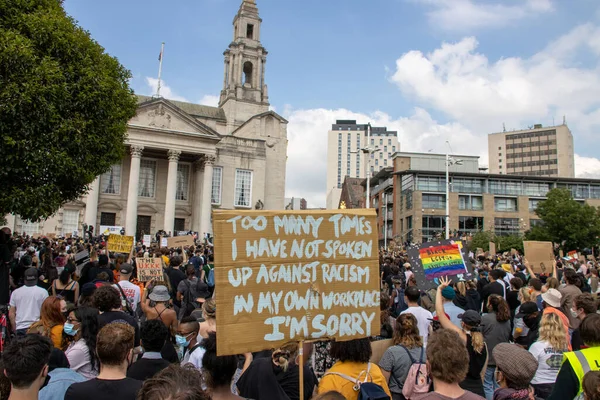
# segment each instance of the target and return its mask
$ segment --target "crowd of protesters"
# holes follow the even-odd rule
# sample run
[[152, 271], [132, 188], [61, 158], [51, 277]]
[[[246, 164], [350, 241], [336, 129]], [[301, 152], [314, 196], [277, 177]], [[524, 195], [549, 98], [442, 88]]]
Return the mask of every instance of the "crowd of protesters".
[[[174, 249], [136, 243], [130, 254], [109, 254], [104, 238], [33, 239], [3, 230], [0, 245], [5, 280], [10, 289], [7, 327], [3, 328], [0, 385], [0, 399], [249, 399], [300, 400], [300, 375], [302, 371], [304, 400], [315, 399], [495, 399], [576, 399], [600, 400], [600, 316], [598, 312], [599, 283], [596, 262], [557, 260], [549, 274], [536, 274], [525, 258], [509, 254], [473, 258], [475, 279], [452, 281], [441, 277], [438, 287], [428, 290], [420, 286], [404, 251], [380, 252], [381, 291], [381, 332], [375, 337], [346, 341], [323, 341], [303, 344], [289, 343], [267, 351], [229, 356], [217, 356], [217, 335], [243, 335], [233, 329], [217, 333], [213, 246], [206, 240], [189, 247]], [[163, 260], [163, 277], [150, 282], [138, 282], [135, 257], [154, 257]], [[389, 346], [378, 360], [373, 358], [373, 342], [387, 339]], [[90, 260], [78, 265], [75, 254], [88, 251]], [[302, 352], [306, 356], [304, 364], [299, 366]]]

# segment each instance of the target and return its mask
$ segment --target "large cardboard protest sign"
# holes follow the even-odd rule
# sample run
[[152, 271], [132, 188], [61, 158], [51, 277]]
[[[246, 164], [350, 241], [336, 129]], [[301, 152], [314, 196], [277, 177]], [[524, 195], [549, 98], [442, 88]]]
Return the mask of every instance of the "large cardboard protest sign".
[[495, 242], [489, 242], [489, 253], [491, 256], [495, 256], [496, 254], [496, 247]]
[[215, 270], [218, 330], [222, 332], [240, 332], [239, 335], [217, 335], [217, 355], [238, 354], [278, 347], [286, 342], [330, 338], [349, 340], [378, 334], [380, 328], [379, 313], [379, 275], [376, 214], [374, 210], [288, 211], [235, 211], [217, 210], [212, 214], [215, 245]]
[[136, 258], [136, 264], [138, 279], [141, 282], [148, 282], [154, 280], [163, 280], [162, 258]]
[[187, 246], [193, 246], [194, 244], [194, 238], [191, 234], [186, 236], [181, 236], [171, 237], [167, 238], [167, 247], [172, 248], [182, 247]]
[[536, 241], [523, 241], [524, 249], [524, 256], [531, 266], [534, 272], [539, 273], [551, 273], [553, 268], [554, 255], [552, 242]]
[[142, 244], [147, 247], [147, 248], [151, 246], [152, 236], [150, 235], [143, 235], [143, 240]]
[[447, 240], [425, 243], [419, 246], [415, 246], [409, 247], [407, 252], [415, 277], [420, 288], [427, 290], [439, 286], [439, 277], [448, 277], [454, 281], [463, 280], [469, 280], [474, 277], [466, 249], [457, 241]]
[[133, 245], [134, 240], [134, 236], [125, 236], [112, 234], [108, 237], [107, 248], [109, 252], [122, 253], [130, 253]]

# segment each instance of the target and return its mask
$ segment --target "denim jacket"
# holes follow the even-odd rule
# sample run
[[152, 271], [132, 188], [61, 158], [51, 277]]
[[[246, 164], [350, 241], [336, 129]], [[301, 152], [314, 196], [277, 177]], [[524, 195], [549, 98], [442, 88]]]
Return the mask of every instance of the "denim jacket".
[[39, 393], [39, 400], [63, 400], [67, 390], [72, 384], [87, 381], [84, 377], [76, 372], [66, 368], [58, 368], [50, 372], [49, 371], [50, 380], [48, 385], [41, 389]]

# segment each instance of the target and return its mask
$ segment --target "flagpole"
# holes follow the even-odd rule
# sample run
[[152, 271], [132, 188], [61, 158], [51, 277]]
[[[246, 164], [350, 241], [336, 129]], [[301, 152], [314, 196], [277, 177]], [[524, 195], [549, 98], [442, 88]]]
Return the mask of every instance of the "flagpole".
[[158, 81], [157, 88], [156, 97], [160, 97], [161, 80], [162, 68], [164, 49], [165, 42], [162, 42], [161, 47], [161, 51], [159, 57], [159, 62]]

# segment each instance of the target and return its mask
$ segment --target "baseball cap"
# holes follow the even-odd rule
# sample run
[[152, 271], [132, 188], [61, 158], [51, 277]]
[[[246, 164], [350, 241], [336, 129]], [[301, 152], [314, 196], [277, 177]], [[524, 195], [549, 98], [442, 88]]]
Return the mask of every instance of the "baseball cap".
[[127, 263], [123, 263], [120, 267], [120, 270], [119, 270], [121, 274], [128, 275], [133, 273], [133, 267], [131, 264]]
[[36, 268], [31, 267], [26, 270], [24, 274], [24, 281], [27, 286], [35, 286], [38, 280], [38, 272]]
[[500, 343], [493, 349], [493, 356], [498, 369], [502, 372], [508, 381], [520, 388], [526, 388], [534, 377], [538, 367], [538, 362], [530, 352], [515, 344], [504, 343]]
[[457, 316], [460, 318], [465, 325], [467, 325], [471, 327], [475, 327], [479, 326], [481, 322], [481, 318], [480, 314], [476, 311], [472, 310], [468, 310], [464, 313]]
[[537, 303], [533, 302], [525, 302], [520, 305], [519, 311], [515, 316], [515, 318], [522, 318], [526, 316], [530, 315], [538, 311], [538, 308]]
[[551, 306], [557, 308], [561, 306], [561, 304], [562, 294], [557, 290], [552, 288], [547, 290], [547, 292], [542, 294], [542, 300]]

